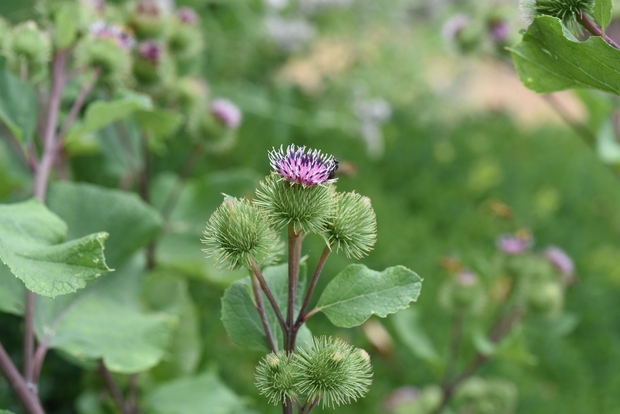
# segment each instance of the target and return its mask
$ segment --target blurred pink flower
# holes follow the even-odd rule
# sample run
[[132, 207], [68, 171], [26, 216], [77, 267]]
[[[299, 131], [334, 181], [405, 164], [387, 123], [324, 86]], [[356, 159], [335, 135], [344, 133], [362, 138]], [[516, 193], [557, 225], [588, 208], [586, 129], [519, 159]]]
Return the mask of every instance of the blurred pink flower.
[[565, 282], [569, 284], [574, 282], [575, 276], [575, 268], [574, 263], [571, 257], [562, 249], [556, 246], [550, 246], [545, 250], [544, 254], [547, 260], [561, 273], [563, 277]]
[[496, 243], [499, 249], [506, 254], [511, 255], [518, 255], [531, 248], [533, 244], [533, 240], [531, 236], [521, 235], [506, 234], [501, 236], [497, 239]]
[[182, 7], [177, 10], [177, 15], [180, 21], [187, 24], [194, 25], [198, 23], [200, 19], [198, 15], [195, 10], [189, 7]]
[[242, 114], [240, 110], [234, 103], [229, 100], [220, 98], [214, 100], [211, 104], [211, 111], [214, 116], [223, 124], [230, 129], [234, 129], [238, 128], [241, 123], [242, 119]]

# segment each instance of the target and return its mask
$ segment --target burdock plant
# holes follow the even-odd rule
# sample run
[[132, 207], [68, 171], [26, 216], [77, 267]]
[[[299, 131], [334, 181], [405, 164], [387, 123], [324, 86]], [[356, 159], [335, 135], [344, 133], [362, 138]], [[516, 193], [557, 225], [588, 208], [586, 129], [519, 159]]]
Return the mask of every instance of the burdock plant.
[[[359, 259], [371, 252], [376, 240], [376, 217], [370, 199], [354, 192], [338, 192], [336, 188], [338, 162], [333, 156], [304, 147], [292, 145], [269, 151], [268, 158], [273, 172], [262, 181], [254, 199], [248, 200], [226, 196], [223, 203], [211, 216], [204, 232], [205, 253], [221, 266], [247, 268], [251, 276], [233, 284], [226, 292], [222, 301], [222, 319], [231, 338], [241, 347], [270, 351], [259, 364], [256, 371], [256, 387], [271, 403], [283, 405], [284, 413], [308, 413], [319, 404], [329, 407], [350, 403], [365, 395], [371, 383], [372, 373], [369, 353], [336, 338], [312, 336], [304, 323], [315, 314], [322, 311], [334, 325], [341, 327], [359, 326], [373, 314], [382, 317], [406, 307], [419, 296], [421, 280], [415, 273], [401, 266], [391, 267], [380, 273], [358, 264], [350, 265], [329, 282], [314, 307], [310, 307], [317, 283], [330, 253], [342, 251], [348, 258]], [[302, 259], [303, 241], [310, 235], [319, 236], [325, 247], [309, 280], [305, 278], [306, 260]], [[280, 233], [286, 233], [288, 252], [286, 265], [272, 266], [281, 251]]]

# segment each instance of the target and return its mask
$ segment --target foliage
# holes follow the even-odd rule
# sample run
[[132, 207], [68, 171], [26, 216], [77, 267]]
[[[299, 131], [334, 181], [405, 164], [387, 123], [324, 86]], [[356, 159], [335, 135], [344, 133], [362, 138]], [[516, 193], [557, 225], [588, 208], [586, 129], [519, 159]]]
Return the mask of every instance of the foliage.
[[[456, 309], [466, 310], [459, 356], [453, 364], [456, 375], [480, 354], [488, 359], [458, 391], [445, 412], [501, 410], [518, 413], [620, 412], [620, 384], [616, 305], [619, 285], [617, 235], [620, 202], [614, 170], [619, 160], [614, 118], [618, 100], [596, 90], [576, 92], [584, 116], [572, 120], [574, 131], [551, 120], [525, 121], [517, 107], [543, 113], [534, 97], [524, 103], [517, 88], [487, 76], [490, 61], [504, 68], [511, 53], [524, 84], [541, 91], [585, 87], [615, 93], [613, 68], [595, 63], [618, 52], [598, 37], [569, 32], [556, 17], [537, 16], [521, 37], [516, 6], [494, 2], [348, 1], [229, 2], [178, 0], [177, 4], [197, 7], [205, 37], [172, 59], [180, 64], [164, 76], [167, 85], [138, 84], [132, 72], [111, 82], [95, 83], [59, 148], [45, 205], [33, 200], [32, 158], [21, 151], [32, 142], [36, 156], [43, 154], [41, 121], [49, 111], [35, 102], [50, 91], [52, 64], [30, 66], [25, 80], [15, 60], [6, 61], [0, 73], [0, 199], [3, 208], [31, 204], [58, 230], [45, 250], [106, 231], [109, 238], [92, 244], [110, 269], [74, 292], [52, 298], [37, 297], [36, 334], [49, 345], [39, 383], [39, 397], [49, 413], [119, 413], [100, 373], [100, 357], [129, 401], [137, 384], [143, 412], [198, 412], [206, 406], [224, 413], [279, 413], [254, 385], [256, 368], [268, 350], [246, 271], [222, 272], [200, 250], [206, 221], [222, 202], [222, 194], [251, 200], [268, 170], [267, 151], [293, 142], [333, 154], [339, 161], [337, 194], [362, 194], [371, 199], [379, 235], [370, 254], [356, 265], [344, 254], [331, 254], [315, 290], [342, 294], [336, 281], [353, 265], [363, 278], [399, 263], [424, 275], [424, 292], [413, 307], [380, 319], [373, 315], [353, 329], [334, 328], [327, 312], [317, 312], [300, 331], [300, 345], [322, 335], [334, 335], [371, 354], [374, 381], [365, 397], [348, 406], [316, 408], [316, 412], [408, 414], [433, 411], [441, 402]], [[25, 2], [0, 2], [0, 30], [33, 19], [50, 37], [54, 51], [85, 39], [88, 17], [71, 1]], [[490, 340], [497, 294], [515, 269], [533, 264], [554, 283], [523, 297], [539, 312], [528, 316], [497, 344]], [[26, 285], [0, 262], [0, 341], [15, 362], [21, 361]], [[534, 236], [534, 250], [517, 260], [497, 251], [496, 237], [528, 227]], [[560, 245], [575, 261], [577, 284], [557, 284], [559, 274], [543, 259], [545, 245]], [[211, 116], [210, 99], [226, 95], [241, 107], [244, 122], [231, 134]], [[92, 84], [94, 72], [77, 70], [65, 86], [56, 128], [59, 133], [83, 87]], [[305, 289], [329, 236], [305, 238], [299, 291]], [[616, 26], [609, 1], [595, 1], [590, 19], [613, 38]], [[263, 269], [281, 308], [286, 301], [286, 264]], [[0, 379], [0, 408], [24, 412], [7, 383]], [[355, 316], [356, 323], [373, 313], [388, 314], [405, 304], [379, 301]], [[513, 104], [477, 105], [497, 84]], [[115, 11], [107, 17], [120, 23], [135, 3], [109, 0]], [[456, 263], [477, 276], [475, 288], [461, 290]], [[440, 33], [442, 25], [458, 14], [468, 16], [466, 28]], [[285, 36], [273, 29], [276, 16], [281, 22], [298, 22]], [[418, 287], [415, 275], [403, 271], [407, 289]], [[167, 59], [187, 37], [182, 32], [170, 47]], [[2, 252], [16, 252], [12, 233]], [[484, 83], [468, 83], [474, 74], [482, 74]], [[278, 319], [267, 307], [272, 327]], [[142, 178], [150, 171], [148, 191]]]

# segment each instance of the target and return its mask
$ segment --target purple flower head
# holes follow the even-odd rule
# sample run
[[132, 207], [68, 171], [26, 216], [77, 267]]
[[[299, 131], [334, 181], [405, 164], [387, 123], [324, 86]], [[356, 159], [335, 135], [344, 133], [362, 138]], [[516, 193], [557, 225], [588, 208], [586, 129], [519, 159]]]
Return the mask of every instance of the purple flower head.
[[147, 60], [154, 65], [158, 65], [161, 59], [163, 52], [163, 46], [160, 44], [153, 41], [145, 41], [140, 44], [139, 49], [139, 55], [143, 58]]
[[570, 256], [562, 249], [556, 246], [549, 246], [544, 252], [545, 257], [562, 275], [565, 282], [569, 284], [574, 282], [575, 274], [575, 270], [574, 263]]
[[296, 147], [293, 143], [283, 150], [282, 145], [279, 150], [274, 149], [269, 152], [269, 156], [270, 164], [274, 170], [285, 178], [292, 184], [300, 184], [305, 187], [309, 187], [322, 184], [328, 182], [335, 182], [334, 174], [338, 166], [337, 160], [331, 155], [323, 154], [318, 150], [314, 150], [308, 149], [306, 152], [306, 147]]
[[109, 39], [116, 42], [121, 47], [126, 50], [132, 49], [135, 44], [134, 36], [125, 28], [115, 24], [107, 23], [103, 21], [97, 21], [92, 23], [89, 29], [90, 33], [96, 37], [102, 39]]
[[511, 29], [510, 24], [506, 20], [500, 19], [490, 21], [489, 26], [489, 31], [492, 39], [494, 43], [501, 44], [507, 40], [510, 35]]
[[219, 120], [225, 126], [230, 129], [234, 129], [238, 128], [241, 123], [242, 119], [242, 114], [240, 110], [234, 103], [229, 100], [221, 98], [213, 100], [211, 104], [211, 111], [215, 118]]
[[190, 25], [196, 25], [199, 21], [200, 19], [198, 15], [194, 9], [187, 7], [182, 7], [177, 10], [177, 15], [180, 21], [184, 23], [186, 23]]
[[499, 237], [496, 242], [499, 249], [506, 254], [511, 255], [517, 255], [522, 253], [530, 248], [533, 244], [533, 240], [530, 234], [519, 234], [515, 235], [511, 234], [506, 234]]

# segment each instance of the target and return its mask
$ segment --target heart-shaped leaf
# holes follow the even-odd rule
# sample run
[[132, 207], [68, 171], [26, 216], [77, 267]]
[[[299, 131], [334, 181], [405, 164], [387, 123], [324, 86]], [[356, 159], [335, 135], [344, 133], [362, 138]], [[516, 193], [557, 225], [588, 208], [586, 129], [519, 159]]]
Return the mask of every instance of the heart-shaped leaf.
[[27, 288], [33, 292], [43, 296], [53, 297], [73, 292], [85, 287], [87, 282], [110, 270], [106, 264], [103, 252], [103, 243], [109, 234], [103, 232], [87, 235], [81, 238], [62, 243], [67, 233], [67, 226], [61, 219], [50, 211], [41, 203], [33, 199], [25, 202], [7, 205], [0, 205], [0, 258], [9, 268], [14, 275], [23, 281]]
[[600, 36], [593, 36], [581, 43], [564, 27], [558, 18], [547, 16], [540, 16], [535, 18], [523, 36], [522, 41], [511, 49], [516, 70], [521, 80], [525, 86], [539, 93], [548, 93], [571, 88], [592, 88], [615, 94], [620, 94], [620, 68], [617, 63], [620, 59], [620, 51], [609, 45]]
[[382, 272], [372, 270], [361, 264], [351, 264], [329, 282], [318, 301], [317, 310], [323, 312], [335, 326], [348, 328], [360, 325], [374, 314], [380, 317], [384, 317], [401, 309], [407, 308], [411, 302], [416, 300], [420, 293], [422, 279], [414, 272], [402, 266], [389, 267]]
[[133, 261], [123, 268], [100, 280], [76, 294], [54, 299], [38, 298], [35, 325], [36, 332], [40, 342], [45, 343], [50, 347], [62, 350], [78, 360], [91, 361], [101, 358], [110, 371], [122, 373], [133, 373], [146, 370], [154, 366], [163, 358], [176, 318], [166, 314], [147, 314], [141, 309], [140, 290], [143, 264]]
[[231, 414], [240, 413], [244, 406], [241, 398], [237, 395], [212, 373], [204, 373], [197, 376], [177, 379], [160, 385], [151, 391], [146, 397], [147, 412], [155, 414], [191, 414], [207, 412], [211, 414]]
[[61, 182], [51, 186], [48, 198], [49, 208], [60, 216], [69, 226], [69, 238], [78, 237], [97, 231], [105, 231], [111, 235], [106, 244], [106, 261], [114, 268], [121, 267], [136, 251], [145, 246], [158, 234], [161, 229], [163, 220], [157, 211], [145, 203], [136, 194], [81, 183]]

